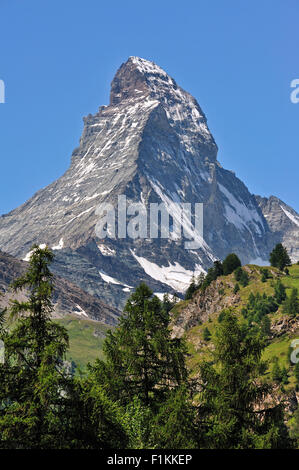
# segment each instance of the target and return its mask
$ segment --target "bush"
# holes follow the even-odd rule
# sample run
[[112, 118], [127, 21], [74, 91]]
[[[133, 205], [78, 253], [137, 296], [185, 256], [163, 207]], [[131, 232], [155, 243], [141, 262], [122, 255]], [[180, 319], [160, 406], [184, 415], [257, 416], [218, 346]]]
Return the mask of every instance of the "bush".
[[240, 281], [240, 280], [242, 276], [243, 271], [241, 267], [240, 266], [236, 268], [234, 272], [234, 276], [236, 281]]
[[246, 287], [249, 283], [249, 277], [246, 271], [242, 270], [242, 274], [240, 280], [240, 284], [244, 287]]
[[185, 295], [184, 300], [188, 300], [192, 299], [194, 293], [196, 292], [197, 288], [193, 277], [189, 286], [186, 291]]
[[240, 287], [238, 283], [236, 283], [234, 288], [234, 292], [233, 290], [234, 294], [238, 294], [237, 293], [240, 289]]
[[278, 304], [281, 304], [286, 298], [286, 289], [285, 287], [279, 279], [274, 286], [274, 299], [276, 300]]
[[211, 337], [211, 333], [207, 327], [203, 330], [203, 339], [206, 341], [210, 341]]
[[290, 297], [286, 298], [285, 303], [284, 301], [283, 309], [284, 313], [285, 313], [293, 317], [295, 317], [298, 313], [299, 315], [299, 307], [298, 290], [294, 287], [291, 292]]
[[267, 280], [268, 278], [269, 280], [269, 272], [267, 268], [262, 268], [261, 273], [262, 273], [261, 280], [262, 282], [266, 282]]
[[226, 314], [224, 310], [222, 310], [219, 315], [218, 317], [218, 321], [220, 324], [223, 320]]

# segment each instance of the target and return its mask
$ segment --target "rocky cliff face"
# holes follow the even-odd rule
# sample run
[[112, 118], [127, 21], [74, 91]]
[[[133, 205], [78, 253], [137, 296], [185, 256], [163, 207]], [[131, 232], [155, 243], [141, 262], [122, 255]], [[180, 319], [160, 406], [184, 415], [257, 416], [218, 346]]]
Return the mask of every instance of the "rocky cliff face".
[[[53, 316], [60, 317], [69, 314], [74, 314], [84, 318], [90, 318], [99, 321], [108, 325], [113, 325], [117, 324], [120, 313], [118, 310], [105, 304], [99, 299], [88, 294], [77, 286], [68, 281], [55, 275], [53, 281], [54, 286], [53, 301], [54, 309]], [[10, 255], [0, 251], [0, 308], [8, 306], [9, 301], [12, 297], [21, 300], [26, 300], [26, 292], [15, 294], [9, 288], [12, 281], [21, 276], [27, 268], [27, 263], [23, 261], [16, 259]]]
[[[184, 292], [193, 273], [198, 274], [209, 267], [215, 258], [222, 258], [234, 250], [244, 262], [267, 260], [273, 242], [270, 229], [255, 198], [233, 172], [223, 169], [217, 160], [217, 146], [208, 128], [206, 117], [195, 99], [180, 87], [167, 73], [154, 63], [132, 56], [118, 70], [112, 82], [109, 106], [101, 106], [98, 112], [84, 118], [84, 128], [79, 147], [74, 150], [70, 167], [62, 177], [37, 193], [23, 205], [0, 218], [0, 248], [20, 258], [25, 258], [33, 243], [46, 243], [56, 251], [56, 260], [53, 266], [54, 272], [73, 282], [89, 293], [97, 296], [118, 307], [122, 307], [127, 296], [140, 281], [146, 281], [155, 292]], [[197, 234], [198, 247], [193, 250], [186, 250], [183, 240], [151, 237], [133, 239], [129, 238], [98, 238], [94, 230], [100, 217], [95, 213], [99, 204], [107, 202], [116, 206], [117, 196], [126, 195], [128, 202], [164, 203], [175, 225], [179, 216], [172, 211], [173, 203], [204, 203], [204, 240]], [[190, 229], [185, 225], [186, 233]]]
[[292, 262], [296, 263], [299, 259], [299, 214], [293, 209], [275, 196], [267, 198], [256, 196], [256, 199], [271, 230], [277, 242], [282, 242], [289, 252]]

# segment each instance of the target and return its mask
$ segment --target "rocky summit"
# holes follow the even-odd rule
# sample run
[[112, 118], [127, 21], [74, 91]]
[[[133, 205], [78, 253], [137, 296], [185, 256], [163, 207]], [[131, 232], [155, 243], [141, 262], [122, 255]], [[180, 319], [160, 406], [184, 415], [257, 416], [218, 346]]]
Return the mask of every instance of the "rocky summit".
[[[110, 104], [99, 108], [97, 114], [84, 117], [84, 128], [79, 147], [74, 150], [69, 169], [59, 179], [37, 193], [23, 205], [0, 218], [0, 249], [25, 260], [33, 243], [47, 244], [57, 253], [52, 271], [77, 285], [85, 291], [120, 309], [129, 294], [140, 281], [145, 281], [155, 293], [184, 292], [192, 276], [204, 271], [218, 258], [223, 258], [232, 251], [238, 254], [244, 263], [267, 261], [274, 242], [285, 237], [284, 224], [277, 232], [275, 222], [276, 205], [267, 204], [250, 193], [244, 183], [237, 178], [234, 172], [224, 169], [217, 160], [217, 146], [207, 124], [206, 116], [195, 99], [185, 91], [162, 69], [152, 62], [136, 57], [130, 57], [118, 70], [111, 84]], [[173, 204], [203, 203], [203, 238], [197, 233], [198, 246], [194, 249], [186, 249], [183, 239], [154, 237], [148, 235], [143, 238], [99, 238], [95, 230], [99, 217], [97, 209], [101, 203], [117, 204], [119, 195], [125, 195], [128, 203], [142, 203], [147, 207], [152, 203], [163, 203], [169, 212], [174, 226], [181, 216], [173, 211]], [[297, 248], [292, 251], [295, 257], [299, 254], [298, 223], [292, 224]], [[296, 221], [299, 216], [292, 210], [286, 209]]]

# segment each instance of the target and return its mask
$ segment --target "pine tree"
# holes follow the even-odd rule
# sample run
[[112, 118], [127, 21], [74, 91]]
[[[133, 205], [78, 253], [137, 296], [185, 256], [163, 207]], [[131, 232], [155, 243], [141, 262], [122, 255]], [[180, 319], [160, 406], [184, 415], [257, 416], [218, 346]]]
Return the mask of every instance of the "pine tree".
[[272, 373], [272, 379], [277, 383], [281, 383], [282, 379], [282, 372], [280, 367], [278, 361], [275, 361], [273, 366]]
[[242, 277], [243, 271], [241, 267], [239, 266], [235, 269], [234, 274], [234, 276], [236, 281], [240, 281]]
[[90, 448], [117, 447], [126, 443], [126, 437], [112, 404], [98, 386], [88, 381], [75, 380], [66, 369], [64, 361], [68, 343], [68, 335], [66, 329], [50, 319], [53, 308], [51, 299], [53, 290], [52, 275], [49, 269], [49, 265], [53, 259], [53, 253], [47, 248], [43, 249], [33, 246], [27, 272], [12, 285], [16, 292], [25, 290], [28, 296], [27, 301], [12, 300], [9, 310], [15, 319], [14, 326], [10, 330], [1, 329], [1, 336], [5, 345], [5, 363], [0, 365], [0, 448]]
[[191, 401], [189, 390], [183, 385], [170, 393], [167, 399], [160, 406], [152, 421], [151, 426], [150, 445], [153, 448], [180, 449], [192, 449], [198, 447], [200, 439], [199, 431], [196, 420], [196, 410]]
[[51, 406], [64, 407], [64, 399], [60, 392], [66, 385], [63, 374], [63, 359], [68, 343], [68, 336], [64, 328], [50, 320], [52, 309], [51, 297], [53, 289], [52, 278], [48, 266], [53, 259], [53, 255], [48, 248], [42, 249], [34, 245], [27, 272], [23, 276], [13, 282], [12, 287], [15, 292], [26, 289], [28, 300], [21, 302], [13, 299], [10, 304], [9, 313], [18, 320], [12, 330], [6, 333], [3, 339], [5, 346], [5, 361], [0, 371], [0, 400], [4, 404], [1, 408], [0, 425], [1, 443], [1, 447], [36, 447], [51, 446], [53, 442], [59, 440], [59, 432], [53, 440], [49, 432], [56, 419], [51, 411]]
[[231, 254], [229, 254], [225, 259], [222, 264], [223, 268], [223, 273], [224, 275], [228, 275], [230, 274], [238, 268], [241, 267], [241, 262], [237, 255], [233, 253]]
[[203, 339], [206, 341], [210, 341], [211, 337], [211, 334], [210, 330], [206, 327], [203, 331]]
[[182, 340], [170, 338], [169, 323], [169, 314], [163, 309], [160, 301], [145, 284], [141, 284], [128, 300], [117, 329], [108, 333], [104, 345], [104, 350], [106, 357], [106, 363], [98, 360], [93, 370], [99, 380], [107, 390], [108, 394], [124, 403], [128, 403], [136, 395], [145, 406], [153, 406], [163, 400], [169, 390], [182, 384], [188, 378], [185, 363], [186, 348]]
[[270, 254], [270, 259], [271, 266], [273, 266], [278, 268], [283, 271], [285, 267], [291, 265], [291, 261], [287, 251], [285, 247], [280, 243], [275, 246], [275, 247]]
[[283, 307], [283, 312], [287, 314], [293, 317], [294, 317], [299, 314], [299, 307], [298, 290], [295, 288], [293, 288], [290, 295], [285, 301]]
[[240, 284], [244, 287], [246, 287], [249, 283], [249, 277], [246, 271], [244, 270], [242, 270], [242, 274], [239, 283], [240, 281]]
[[184, 299], [186, 300], [190, 300], [192, 298], [194, 293], [196, 292], [197, 288], [194, 277], [192, 277], [191, 282], [185, 293], [185, 295]]
[[271, 332], [271, 322], [268, 316], [266, 315], [262, 317], [261, 324], [261, 331], [263, 335], [267, 338], [270, 336]]
[[220, 260], [216, 260], [215, 262], [214, 260], [214, 268], [215, 278], [219, 277], [219, 276], [223, 275], [223, 266]]
[[234, 287], [234, 292], [233, 290], [234, 294], [235, 294], [240, 291], [240, 287], [238, 283], [236, 283]]
[[267, 280], [268, 278], [269, 280], [269, 272], [267, 268], [262, 268], [261, 271], [262, 274], [261, 279], [262, 282], [266, 282]]
[[279, 405], [265, 406], [265, 397], [269, 396], [271, 389], [270, 385], [260, 383], [258, 379], [264, 367], [260, 357], [265, 344], [260, 335], [248, 335], [245, 329], [240, 327], [236, 317], [232, 311], [226, 311], [225, 316], [217, 327], [214, 343], [213, 362], [203, 362], [200, 368], [201, 384], [202, 390], [200, 396], [201, 405], [200, 410], [204, 433], [203, 446], [210, 448], [261, 448], [288, 447], [292, 445], [283, 422], [282, 407]]
[[275, 285], [274, 288], [274, 297], [278, 304], [281, 304], [286, 298], [286, 289], [285, 287], [280, 280], [278, 280]]

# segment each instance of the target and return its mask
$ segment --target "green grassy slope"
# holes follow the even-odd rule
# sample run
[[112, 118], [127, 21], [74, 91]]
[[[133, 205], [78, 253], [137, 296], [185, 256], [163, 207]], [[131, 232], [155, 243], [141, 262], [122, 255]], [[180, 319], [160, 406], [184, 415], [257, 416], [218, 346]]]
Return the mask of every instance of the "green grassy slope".
[[[244, 321], [243, 317], [241, 313], [242, 308], [246, 306], [251, 291], [254, 295], [258, 292], [261, 294], [266, 293], [268, 297], [274, 293], [274, 283], [279, 277], [287, 289], [287, 295], [290, 294], [291, 288], [295, 287], [299, 289], [299, 265], [294, 265], [289, 268], [290, 275], [288, 276], [280, 273], [278, 269], [268, 267], [269, 271], [271, 270], [271, 278], [262, 283], [262, 268], [255, 265], [249, 265], [244, 268], [248, 270], [250, 281], [248, 286], [244, 287], [240, 286], [239, 297], [238, 303], [233, 307], [240, 320]], [[192, 375], [196, 376], [198, 372], [198, 365], [201, 360], [209, 358], [211, 349], [213, 348], [213, 335], [218, 324], [219, 312], [210, 314], [209, 320], [201, 324], [195, 326], [186, 331], [185, 336], [187, 342], [189, 354], [188, 364]], [[294, 366], [290, 363], [289, 356], [289, 350], [292, 339], [299, 338], [299, 329], [293, 331], [288, 331], [281, 335], [270, 339], [269, 343], [264, 352], [263, 359], [267, 360], [268, 364], [268, 369], [265, 375], [265, 380], [271, 380], [271, 371], [276, 357], [280, 366], [286, 366], [289, 377], [289, 383], [283, 387], [286, 391], [295, 388]], [[229, 296], [233, 295], [233, 289], [236, 282], [232, 273], [231, 275], [218, 277], [222, 282], [222, 296]], [[179, 314], [183, 314], [185, 307], [186, 309], [192, 300], [178, 303], [172, 311], [173, 322], [175, 322]], [[287, 317], [282, 311], [282, 306], [280, 306], [277, 312], [269, 315], [272, 324]], [[204, 330], [207, 326], [212, 335], [211, 341], [205, 341], [203, 335]]]
[[89, 319], [82, 319], [74, 315], [69, 315], [55, 321], [64, 326], [68, 331], [70, 342], [70, 348], [67, 354], [67, 359], [72, 360], [83, 370], [89, 362], [92, 363], [98, 358], [103, 358], [102, 348], [104, 339], [107, 332], [111, 328], [106, 325]]
[[[105, 335], [109, 327], [93, 320], [80, 318], [74, 315], [69, 315], [57, 321], [67, 328], [70, 338], [70, 349], [66, 357], [73, 360], [82, 368], [86, 367], [88, 362], [93, 362], [98, 357], [103, 358], [102, 348]], [[294, 265], [289, 268], [290, 274], [289, 276], [280, 275], [279, 269], [271, 268], [273, 277], [264, 282], [261, 281], [261, 267], [249, 264], [250, 274], [250, 280], [249, 285], [245, 287], [241, 287], [239, 292], [240, 300], [236, 308], [237, 315], [242, 319], [241, 310], [247, 303], [250, 292], [271, 295], [273, 294], [273, 282], [276, 277], [281, 277], [283, 283], [287, 288], [288, 295], [292, 287], [297, 287], [299, 292], [299, 265]], [[207, 357], [212, 346], [213, 338], [208, 342], [203, 340], [203, 331], [207, 326], [213, 337], [218, 321], [218, 312], [211, 315], [209, 321], [194, 327], [187, 331], [185, 335], [187, 340], [190, 355], [188, 361], [191, 372], [196, 375], [198, 368], [198, 363], [203, 357]], [[286, 388], [294, 386], [293, 368], [290, 363], [288, 355], [290, 343], [293, 338], [299, 337], [299, 330], [298, 332], [288, 333], [276, 338], [272, 339], [264, 352], [264, 357], [269, 363], [269, 371], [271, 370], [274, 358], [277, 357], [280, 365], [287, 367], [289, 374], [289, 383]], [[228, 276], [223, 276], [219, 279], [224, 283], [222, 296], [231, 295], [233, 290], [233, 286], [235, 282], [233, 274]], [[176, 317], [186, 308], [191, 301], [180, 301], [172, 310], [172, 316], [175, 322]], [[276, 313], [269, 315], [272, 321], [277, 321], [284, 316], [281, 307]]]

